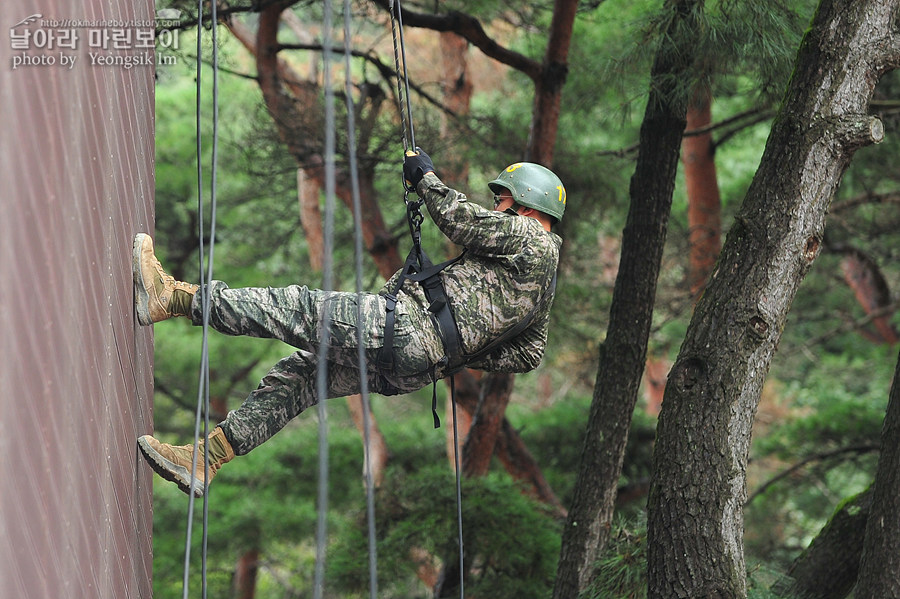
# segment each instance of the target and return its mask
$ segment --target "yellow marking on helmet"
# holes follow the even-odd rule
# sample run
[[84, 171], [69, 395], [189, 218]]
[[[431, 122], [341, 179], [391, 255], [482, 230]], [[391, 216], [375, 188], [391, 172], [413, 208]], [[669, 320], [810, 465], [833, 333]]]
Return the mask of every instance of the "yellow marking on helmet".
[[506, 168], [506, 172], [512, 172], [523, 166], [523, 163], [516, 163], [511, 165]]
[[561, 185], [556, 186], [556, 187], [559, 193], [558, 201], [562, 202], [565, 206], [566, 202], [566, 193], [564, 187]]

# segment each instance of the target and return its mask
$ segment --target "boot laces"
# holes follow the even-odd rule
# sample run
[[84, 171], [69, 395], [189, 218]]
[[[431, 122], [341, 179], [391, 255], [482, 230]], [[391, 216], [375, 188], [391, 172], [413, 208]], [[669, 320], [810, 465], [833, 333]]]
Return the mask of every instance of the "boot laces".
[[174, 277], [169, 276], [169, 280], [167, 282], [173, 285], [174, 289], [187, 292], [192, 293], [196, 292], [199, 287], [198, 285], [175, 280]]

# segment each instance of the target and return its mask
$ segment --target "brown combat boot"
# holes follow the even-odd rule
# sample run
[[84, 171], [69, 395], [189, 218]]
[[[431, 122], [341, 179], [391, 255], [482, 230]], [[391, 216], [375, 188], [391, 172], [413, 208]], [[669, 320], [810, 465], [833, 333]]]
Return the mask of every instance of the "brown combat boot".
[[209, 436], [209, 457], [208, 480], [204, 480], [204, 438], [199, 439], [195, 473], [192, 481], [191, 470], [193, 463], [193, 445], [175, 446], [161, 442], [149, 435], [144, 435], [138, 439], [139, 448], [155, 472], [165, 479], [175, 483], [183, 492], [190, 493], [192, 489], [195, 497], [202, 497], [207, 487], [221, 466], [234, 458], [234, 451], [221, 428], [217, 426]]
[[176, 316], [189, 316], [191, 303], [199, 286], [178, 281], [164, 271], [154, 252], [152, 239], [146, 233], [140, 233], [135, 236], [133, 244], [133, 273], [135, 304], [139, 322], [145, 326]]

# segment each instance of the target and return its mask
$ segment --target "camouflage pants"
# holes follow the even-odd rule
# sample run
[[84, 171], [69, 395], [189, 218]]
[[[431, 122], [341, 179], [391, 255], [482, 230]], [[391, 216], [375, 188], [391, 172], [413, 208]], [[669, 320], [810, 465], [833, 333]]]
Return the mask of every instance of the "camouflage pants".
[[[394, 369], [390, 372], [378, 372], [374, 362], [383, 344], [385, 301], [382, 296], [369, 293], [325, 292], [304, 287], [230, 289], [222, 282], [214, 281], [210, 287], [210, 326], [223, 334], [279, 339], [300, 350], [278, 361], [238, 409], [231, 411], [221, 425], [238, 456], [245, 454], [268, 439], [304, 410], [318, 402], [317, 385], [318, 359], [323, 316], [327, 313], [330, 331], [326, 362], [327, 384], [326, 399], [359, 393], [361, 384], [357, 329], [361, 326], [366, 362], [365, 375], [370, 391], [387, 395], [414, 391], [432, 382], [435, 365], [443, 355], [442, 346], [429, 314], [412, 306], [412, 302], [398, 301], [394, 343]], [[192, 319], [195, 324], [202, 323], [201, 300], [197, 293], [192, 306]]]

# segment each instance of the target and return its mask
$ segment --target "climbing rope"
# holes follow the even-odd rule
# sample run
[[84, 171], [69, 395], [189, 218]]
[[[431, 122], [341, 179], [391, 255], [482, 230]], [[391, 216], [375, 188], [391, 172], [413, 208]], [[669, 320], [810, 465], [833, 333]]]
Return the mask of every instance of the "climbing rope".
[[[399, 0], [390, 0], [389, 7], [397, 84], [398, 109], [400, 114], [404, 155], [419, 151], [416, 147], [409, 88], [410, 89], [403, 30], [402, 11]], [[456, 492], [459, 559], [459, 599], [464, 599], [464, 549], [462, 511], [461, 473], [455, 393], [455, 382], [451, 374], [449, 400], [451, 404], [453, 423], [454, 465], [456, 481]], [[421, 209], [424, 201], [416, 195], [412, 200], [409, 195], [417, 190], [407, 183], [404, 176], [403, 181], [407, 218], [414, 249], [420, 269], [423, 270], [427, 259], [421, 249], [421, 225], [424, 219]], [[435, 426], [439, 425], [435, 411]]]
[[[345, 66], [345, 99], [347, 115], [347, 144], [348, 166], [350, 173], [354, 229], [355, 289], [361, 300], [357, 302], [357, 323], [363, 322], [363, 256], [364, 248], [362, 232], [362, 221], [355, 132], [355, 110], [352, 92], [353, 87], [351, 63], [352, 50], [351, 13], [351, 0], [343, 0], [343, 34]], [[358, 361], [360, 376], [360, 397], [363, 413], [364, 469], [365, 474], [369, 569], [369, 590], [371, 599], [377, 599], [377, 550], [375, 521], [374, 484], [372, 468], [371, 419], [367, 371], [366, 346], [362, 327], [357, 326]]]
[[[327, 395], [327, 357], [331, 326], [328, 310], [323, 309], [321, 313], [320, 330], [320, 341], [317, 366], [317, 410], [319, 425], [319, 439], [318, 515], [316, 539], [316, 558], [313, 595], [314, 599], [322, 599], [324, 593], [325, 561], [327, 542], [328, 469], [327, 414], [326, 405]], [[323, 77], [325, 88], [325, 146], [324, 150], [325, 182], [325, 209], [323, 265], [323, 291], [331, 291], [333, 286], [333, 258], [335, 175], [335, 115], [331, 82], [332, 42], [332, 8], [330, 0], [324, 1], [323, 43]]]
[[404, 152], [415, 149], [415, 136], [411, 113], [408, 72], [406, 66], [406, 58], [402, 19], [402, 11], [398, 0], [390, 0], [389, 5], [394, 53], [395, 67], [397, 78], [399, 113], [400, 112]]
[[[197, 463], [201, 418], [203, 422], [204, 448], [204, 481], [209, 481], [209, 462], [208, 443], [210, 426], [209, 363], [208, 332], [209, 328], [209, 288], [213, 278], [213, 273], [217, 196], [218, 120], [218, 95], [217, 2], [211, 2], [212, 65], [213, 84], [212, 99], [212, 155], [211, 159], [209, 255], [206, 263], [207, 273], [204, 279], [204, 202], [202, 151], [202, 53], [203, 1], [198, 1], [196, 100], [196, 143], [197, 165], [199, 267], [201, 283], [200, 293], [202, 316], [202, 335], [200, 369], [192, 461], [190, 488], [194, 487]], [[203, 496], [202, 544], [201, 555], [201, 596], [206, 599], [208, 594], [207, 575], [209, 507], [207, 489]], [[189, 495], [183, 579], [183, 599], [188, 599], [191, 546], [195, 498], [192, 491]]]

